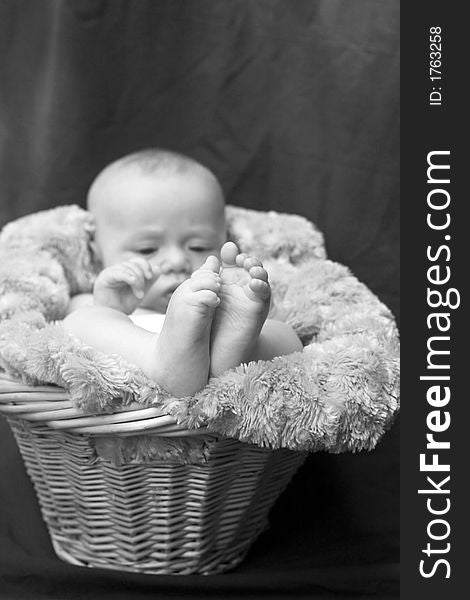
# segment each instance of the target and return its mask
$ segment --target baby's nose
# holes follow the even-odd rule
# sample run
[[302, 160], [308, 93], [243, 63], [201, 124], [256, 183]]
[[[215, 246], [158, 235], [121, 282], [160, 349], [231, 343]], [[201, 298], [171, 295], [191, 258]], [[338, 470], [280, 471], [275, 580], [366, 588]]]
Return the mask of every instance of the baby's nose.
[[160, 267], [164, 273], [167, 272], [190, 272], [190, 267], [189, 260], [184, 250], [179, 248], [174, 247], [166, 250], [160, 258]]

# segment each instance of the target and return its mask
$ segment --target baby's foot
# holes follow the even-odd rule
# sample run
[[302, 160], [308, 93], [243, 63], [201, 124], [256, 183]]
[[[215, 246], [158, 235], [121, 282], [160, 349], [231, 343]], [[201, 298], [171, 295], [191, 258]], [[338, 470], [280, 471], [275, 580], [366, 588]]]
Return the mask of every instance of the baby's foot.
[[209, 348], [211, 328], [215, 310], [219, 303], [220, 278], [219, 274], [220, 262], [215, 256], [209, 256], [205, 263], [177, 288], [170, 299], [163, 327], [156, 344], [155, 380], [170, 393], [177, 397], [193, 395], [204, 387], [208, 381], [210, 358]]
[[268, 280], [268, 275], [261, 262], [256, 258], [239, 253], [238, 247], [232, 242], [228, 242], [221, 248], [222, 268], [221, 273], [220, 304], [217, 309], [212, 326], [211, 347], [211, 364], [210, 369], [211, 375], [216, 376], [231, 368], [254, 359], [259, 336], [268, 314], [271, 294], [271, 290]]

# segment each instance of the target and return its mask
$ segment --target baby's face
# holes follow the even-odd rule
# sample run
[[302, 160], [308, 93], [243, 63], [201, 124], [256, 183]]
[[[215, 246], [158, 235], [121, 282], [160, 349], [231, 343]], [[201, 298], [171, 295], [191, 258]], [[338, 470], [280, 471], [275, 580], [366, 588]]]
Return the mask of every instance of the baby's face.
[[219, 187], [209, 174], [198, 172], [162, 176], [162, 175], [143, 174], [136, 170], [126, 170], [100, 186], [92, 193], [101, 194], [98, 202], [93, 202], [96, 225], [96, 244], [98, 254], [105, 268], [136, 256], [143, 256], [160, 268], [161, 274], [143, 299], [141, 307], [165, 313], [171, 295], [179, 285], [201, 266], [209, 255], [217, 255], [226, 238], [223, 201]]

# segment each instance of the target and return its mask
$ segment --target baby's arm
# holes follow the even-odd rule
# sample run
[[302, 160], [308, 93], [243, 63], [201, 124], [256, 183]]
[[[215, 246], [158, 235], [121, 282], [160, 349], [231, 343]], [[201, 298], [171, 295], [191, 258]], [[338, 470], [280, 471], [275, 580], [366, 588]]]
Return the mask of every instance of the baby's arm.
[[87, 344], [106, 354], [117, 354], [139, 366], [148, 373], [151, 366], [147, 364], [155, 346], [155, 335], [135, 325], [127, 315], [133, 312], [150, 286], [158, 275], [147, 260], [139, 257], [104, 269], [98, 276], [94, 284], [93, 295], [81, 294], [72, 298], [64, 324], [67, 331]]
[[78, 294], [72, 297], [67, 308], [66, 314], [69, 314], [79, 309], [91, 306], [94, 304], [93, 299], [93, 295], [89, 293], [84, 293], [82, 294]]
[[172, 395], [180, 397], [193, 395], [205, 386], [208, 380], [210, 355], [209, 350], [210, 332], [214, 311], [219, 302], [219, 260], [212, 256], [174, 291], [169, 304], [161, 334], [155, 334], [135, 325], [128, 316], [137, 306], [151, 285], [156, 274], [139, 269], [136, 259], [104, 270], [97, 279], [94, 291], [94, 305], [81, 308], [70, 313], [64, 320], [65, 329], [85, 343], [106, 354], [117, 354], [142, 369], [147, 376], [159, 384]]
[[128, 315], [136, 309], [153, 283], [159, 275], [159, 270], [143, 257], [136, 257], [127, 261], [113, 265], [101, 271], [95, 282], [93, 290], [93, 305], [108, 307]]
[[136, 309], [146, 290], [158, 276], [157, 270], [145, 258], [136, 258], [132, 260], [117, 264], [102, 270], [95, 281], [93, 294], [84, 293], [73, 296], [70, 301], [67, 310], [67, 315], [79, 309], [95, 306], [105, 306], [126, 314], [130, 314]]

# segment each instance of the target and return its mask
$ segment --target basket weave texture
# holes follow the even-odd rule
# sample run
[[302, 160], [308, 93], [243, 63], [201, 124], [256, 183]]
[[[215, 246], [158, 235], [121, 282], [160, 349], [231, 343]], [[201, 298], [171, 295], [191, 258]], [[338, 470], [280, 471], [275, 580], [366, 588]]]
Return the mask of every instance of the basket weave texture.
[[252, 543], [265, 527], [269, 510], [305, 458], [305, 454], [284, 449], [271, 450], [233, 440], [218, 438], [206, 432], [185, 430], [168, 417], [148, 417], [152, 423], [152, 435], [178, 442], [194, 440], [196, 446], [207, 448], [203, 456], [196, 457], [195, 464], [180, 464], [176, 461], [159, 459], [142, 463], [116, 464], [99, 456], [96, 447], [108, 435], [130, 435], [133, 429], [145, 427], [148, 411], [124, 411], [115, 415], [77, 416], [66, 391], [54, 386], [29, 387], [2, 373], [0, 380], [0, 413], [6, 414], [39, 500], [41, 511], [57, 555], [65, 561], [76, 565], [98, 567], [153, 574], [214, 574], [233, 568], [242, 561]]
[[272, 317], [289, 322], [305, 346], [303, 352], [242, 365], [213, 379], [193, 398], [173, 399], [134, 366], [115, 356], [104, 355], [70, 338], [60, 324], [72, 295], [90, 291], [96, 272], [90, 245], [93, 233], [92, 216], [77, 207], [62, 207], [23, 218], [6, 226], [0, 234], [0, 366], [0, 414], [7, 416], [39, 498], [41, 509], [58, 556], [74, 564], [159, 574], [218, 573], [237, 565], [265, 524], [269, 509], [304, 459], [304, 451], [346, 452], [373, 448], [392, 423], [398, 409], [398, 336], [392, 313], [344, 267], [326, 259], [321, 233], [302, 217], [227, 207], [228, 234], [244, 252], [260, 257], [268, 270], [273, 292]]

